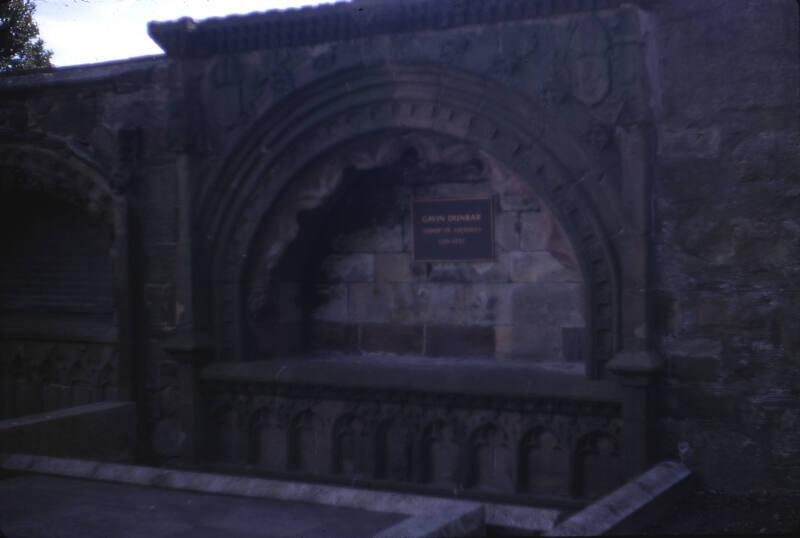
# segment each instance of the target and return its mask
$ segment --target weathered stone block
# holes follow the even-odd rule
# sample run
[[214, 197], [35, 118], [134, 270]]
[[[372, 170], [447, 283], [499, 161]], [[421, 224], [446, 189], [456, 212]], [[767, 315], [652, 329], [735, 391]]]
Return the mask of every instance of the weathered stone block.
[[503, 284], [474, 284], [464, 288], [464, 322], [468, 324], [475, 324], [479, 325], [486, 324], [494, 325], [499, 324], [510, 324], [512, 320], [511, 311], [511, 286]]
[[567, 266], [550, 252], [541, 251], [539, 252], [523, 252], [511, 254], [511, 278], [513, 282], [530, 283], [578, 283], [582, 280], [579, 272]]
[[720, 360], [707, 357], [688, 357], [676, 356], [671, 359], [669, 370], [672, 377], [679, 380], [707, 382], [713, 381], [719, 376]]
[[509, 358], [513, 357], [513, 326], [494, 326], [495, 336], [495, 356], [500, 359]]
[[270, 357], [279, 357], [298, 354], [306, 351], [303, 328], [301, 323], [270, 323], [258, 327], [254, 332], [257, 348], [259, 353]]
[[361, 350], [365, 352], [379, 352], [403, 354], [421, 354], [423, 350], [423, 327], [418, 325], [377, 324], [368, 323], [361, 325]]
[[431, 325], [426, 327], [425, 346], [425, 354], [432, 356], [477, 357], [489, 357], [494, 355], [495, 346], [494, 339], [494, 327]]
[[152, 244], [145, 246], [142, 259], [143, 263], [143, 281], [148, 284], [162, 284], [171, 282], [175, 278], [176, 272], [176, 243], [163, 243], [159, 244]]
[[333, 255], [329, 256], [323, 261], [321, 269], [323, 282], [373, 282], [375, 269], [374, 264], [374, 256], [371, 254], [351, 254], [349, 255]]
[[350, 322], [377, 323], [389, 321], [392, 316], [393, 294], [392, 284], [355, 283], [349, 285], [348, 310]]
[[543, 323], [527, 323], [512, 325], [510, 348], [507, 356], [520, 359], [541, 360], [562, 360], [562, 347], [561, 328], [553, 324]]
[[412, 279], [411, 256], [406, 253], [389, 253], [385, 254], [376, 254], [374, 262], [375, 266], [375, 282], [407, 282]]
[[510, 274], [511, 254], [500, 254], [494, 262], [439, 262], [430, 264], [430, 271], [425, 275], [431, 282], [464, 283], [495, 282], [507, 282], [511, 280]]
[[285, 282], [274, 282], [266, 294], [263, 306], [258, 313], [258, 319], [270, 322], [293, 322], [300, 321], [305, 316], [302, 307], [303, 300], [302, 293], [302, 285], [296, 282], [285, 281]]
[[719, 295], [715, 294], [696, 297], [685, 297], [678, 301], [678, 313], [680, 324], [684, 326], [693, 326], [706, 328], [717, 327], [732, 327], [745, 329], [762, 326], [769, 317], [769, 312], [759, 312], [757, 308], [745, 308], [741, 307], [742, 297], [735, 298], [728, 295]]
[[176, 184], [176, 172], [174, 166], [162, 166], [144, 171], [142, 180], [137, 186], [141, 203], [140, 211], [145, 214], [146, 218], [141, 219], [141, 232], [144, 240], [149, 243], [170, 243], [178, 241], [178, 192]]
[[490, 172], [490, 180], [495, 190], [499, 195], [500, 201], [500, 206], [503, 211], [536, 211], [542, 208], [543, 204], [530, 185], [508, 171], [503, 169], [498, 166], [493, 168]]
[[719, 360], [722, 349], [721, 342], [717, 340], [705, 338], [686, 339], [672, 338], [663, 340], [663, 349], [665, 354], [669, 356], [694, 357], [701, 357]]
[[392, 319], [397, 322], [408, 323], [428, 322], [433, 323], [460, 323], [463, 318], [463, 302], [464, 286], [456, 284], [429, 284], [409, 283], [409, 284], [396, 284], [393, 289], [393, 306]]
[[725, 493], [741, 494], [762, 485], [766, 477], [767, 458], [763, 448], [752, 438], [741, 432], [726, 430], [700, 430], [698, 425], [696, 430], [688, 432], [683, 441], [686, 450], [691, 451], [691, 457], [687, 464], [695, 472], [706, 487]]
[[333, 242], [334, 251], [342, 253], [357, 252], [369, 253], [400, 252], [404, 251], [403, 244], [403, 234], [401, 225], [387, 227], [376, 227], [368, 229], [364, 229], [351, 233], [337, 237]]
[[144, 285], [144, 300], [146, 317], [148, 321], [148, 325], [153, 329], [160, 330], [168, 330], [175, 325], [175, 290], [174, 286], [170, 284], [154, 285]]
[[776, 427], [771, 439], [771, 455], [773, 459], [785, 464], [794, 464], [800, 466], [800, 409], [795, 407], [777, 411], [775, 419]]
[[312, 325], [311, 335], [312, 347], [314, 351], [355, 352], [358, 350], [358, 327], [352, 324], [325, 322], [319, 322]]
[[136, 440], [136, 405], [131, 402], [100, 402], [43, 414], [30, 415], [23, 418], [0, 421], [0, 437], [4, 451], [31, 454], [40, 454], [58, 457], [105, 461], [128, 462], [133, 460], [133, 453]]
[[277, 306], [278, 320], [284, 323], [301, 321], [304, 315], [301, 305], [302, 303], [302, 284], [295, 282], [282, 282], [276, 285], [275, 290], [277, 297]]
[[584, 314], [582, 285], [568, 283], [560, 284], [536, 285], [527, 285], [515, 287], [512, 293], [512, 316], [514, 324], [550, 324], [558, 327], [567, 326], [578, 326], [584, 324]]
[[780, 177], [784, 172], [783, 168], [794, 159], [797, 143], [796, 138], [786, 132], [772, 130], [752, 133], [738, 143], [731, 153], [731, 159], [736, 165], [736, 169], [741, 179], [745, 181], [755, 181]]
[[659, 133], [659, 155], [664, 158], [670, 160], [693, 159], [711, 159], [719, 156], [721, 141], [721, 132], [720, 128], [698, 129], [689, 129], [683, 128], [678, 130], [662, 129]]
[[520, 213], [520, 218], [519, 223], [520, 249], [524, 251], [534, 251], [547, 250], [549, 241], [553, 233], [553, 228], [555, 225], [552, 214], [548, 211], [544, 210], [538, 211], [528, 211]]
[[712, 381], [718, 377], [721, 360], [722, 345], [718, 340], [699, 338], [690, 340], [682, 339], [665, 339], [663, 345], [664, 353], [670, 358], [670, 375], [677, 379], [693, 381]]
[[507, 211], [498, 213], [495, 219], [495, 227], [496, 249], [502, 251], [514, 251], [520, 249], [520, 228], [521, 230], [520, 215], [518, 212], [512, 212]]
[[28, 110], [24, 101], [17, 101], [13, 101], [4, 103], [5, 106], [0, 107], [0, 126], [15, 130], [23, 130], [27, 127], [29, 119], [28, 116]]
[[579, 327], [562, 327], [562, 355], [565, 360], [572, 362], [583, 362], [587, 356], [587, 331], [586, 327], [581, 326]]
[[337, 285], [322, 286], [317, 289], [318, 303], [312, 310], [311, 317], [315, 320], [343, 322], [348, 320], [348, 285], [344, 284], [335, 284]]
[[713, 389], [699, 385], [682, 385], [678, 386], [671, 386], [663, 402], [663, 414], [677, 420], [697, 420], [706, 421], [713, 420], [722, 423], [732, 423], [741, 420], [741, 412], [743, 403], [741, 394], [730, 389], [724, 390]]
[[414, 195], [418, 198], [468, 198], [487, 197], [493, 195], [494, 191], [488, 182], [466, 183], [437, 183], [417, 185], [414, 189]]

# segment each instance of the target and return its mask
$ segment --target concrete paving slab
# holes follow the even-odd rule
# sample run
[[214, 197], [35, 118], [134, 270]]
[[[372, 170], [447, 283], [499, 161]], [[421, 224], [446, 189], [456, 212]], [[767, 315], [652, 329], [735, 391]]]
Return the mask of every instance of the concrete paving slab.
[[[459, 514], [464, 510], [470, 511], [475, 503], [469, 500], [418, 495], [407, 493], [242, 476], [227, 475], [119, 464], [47, 457], [25, 454], [0, 454], [0, 470], [61, 476], [80, 479], [102, 480], [140, 486], [177, 490], [185, 490], [218, 495], [229, 495], [291, 502], [310, 503], [375, 512], [397, 513], [418, 518], [413, 525], [437, 525], [441, 523], [439, 515], [452, 510]], [[552, 529], [561, 516], [561, 511], [550, 508], [492, 503], [481, 503], [485, 526], [518, 532], [537, 534]]]
[[40, 475], [20, 475], [0, 480], [0, 528], [8, 537], [49, 538], [106, 538], [112, 536], [120, 538], [146, 537], [150, 538], [217, 537], [247, 538], [287, 536], [352, 538], [371, 536], [404, 520], [406, 515], [292, 502], [213, 495]]

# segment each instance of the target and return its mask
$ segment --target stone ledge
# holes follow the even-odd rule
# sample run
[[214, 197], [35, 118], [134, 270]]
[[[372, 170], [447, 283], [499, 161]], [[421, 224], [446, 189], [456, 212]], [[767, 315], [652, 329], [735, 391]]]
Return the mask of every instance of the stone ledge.
[[484, 507], [479, 504], [462, 503], [458, 505], [451, 506], [435, 513], [410, 517], [399, 523], [374, 535], [374, 538], [425, 538], [443, 536], [485, 536], [485, 520]]
[[116, 343], [118, 339], [118, 330], [113, 321], [99, 321], [91, 319], [82, 319], [78, 316], [72, 319], [54, 319], [50, 318], [20, 315], [10, 316], [0, 316], [0, 337], [9, 340], [15, 339], [24, 340], [45, 340], [65, 342]]
[[690, 484], [691, 471], [680, 463], [667, 461], [658, 464], [643, 474], [569, 518], [554, 528], [546, 532], [544, 536], [589, 536], [611, 534], [635, 534], [671, 506], [675, 500]]
[[136, 434], [136, 421], [135, 404], [131, 402], [102, 402], [0, 421], [0, 451], [14, 451], [62, 457], [90, 457], [110, 461], [130, 461], [133, 457]]
[[151, 22], [148, 26], [148, 35], [171, 57], [197, 57], [250, 50], [305, 46], [379, 35], [444, 29], [473, 25], [551, 17], [573, 13], [619, 8], [625, 0], [529, 0], [522, 2], [515, 0], [462, 0], [458, 2], [435, 0], [410, 0], [405, 2], [390, 2], [363, 4], [341, 2], [297, 9], [279, 10], [195, 21], [187, 17], [172, 22]]
[[43, 86], [74, 84], [85, 84], [109, 81], [118, 76], [129, 76], [133, 75], [145, 77], [151, 69], [166, 66], [168, 59], [162, 55], [153, 55], [112, 61], [55, 68], [36, 69], [17, 73], [10, 73], [0, 74], [0, 90], [18, 91]]
[[525, 363], [499, 362], [485, 359], [441, 358], [413, 356], [368, 355], [358, 356], [336, 356], [211, 364], [202, 370], [201, 376], [204, 380], [254, 383], [311, 385], [321, 385], [342, 388], [479, 395], [501, 395], [505, 397], [528, 397], [613, 403], [619, 402], [618, 387], [612, 380], [587, 380], [582, 369], [576, 370], [574, 363]]
[[562, 514], [558, 510], [516, 505], [468, 502], [445, 498], [350, 487], [215, 474], [72, 459], [65, 459], [23, 454], [0, 454], [0, 470], [88, 479], [167, 489], [246, 497], [310, 503], [408, 515], [412, 521], [400, 522], [403, 527], [395, 530], [408, 532], [387, 532], [384, 536], [408, 536], [465, 535], [479, 533], [485, 524], [531, 534], [538, 534], [552, 528]]

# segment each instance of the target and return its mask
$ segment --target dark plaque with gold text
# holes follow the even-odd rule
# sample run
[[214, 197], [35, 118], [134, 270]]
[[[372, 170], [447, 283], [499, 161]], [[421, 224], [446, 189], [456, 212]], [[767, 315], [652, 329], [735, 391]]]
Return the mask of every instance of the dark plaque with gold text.
[[412, 206], [413, 239], [414, 261], [490, 261], [494, 259], [493, 203], [491, 198], [472, 199], [414, 200]]

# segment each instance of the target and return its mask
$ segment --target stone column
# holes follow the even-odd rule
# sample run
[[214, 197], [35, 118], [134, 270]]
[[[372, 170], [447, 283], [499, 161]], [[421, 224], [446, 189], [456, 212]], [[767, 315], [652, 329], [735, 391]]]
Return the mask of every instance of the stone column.
[[202, 426], [198, 385], [199, 374], [202, 366], [210, 362], [213, 352], [213, 346], [210, 338], [199, 336], [189, 331], [180, 331], [162, 345], [163, 349], [169, 353], [179, 365], [178, 378], [178, 407], [175, 419], [158, 425], [154, 434], [153, 444], [158, 457], [165, 463], [180, 465], [189, 465], [197, 459], [198, 439], [202, 438]]
[[655, 387], [655, 380], [662, 368], [662, 360], [653, 351], [620, 352], [608, 363], [607, 370], [617, 378], [622, 404], [622, 456], [626, 478], [630, 478], [644, 472], [652, 462], [652, 449], [654, 442], [653, 402]]
[[172, 465], [190, 464], [197, 459], [198, 439], [200, 435], [199, 399], [197, 381], [201, 367], [210, 361], [214, 347], [207, 331], [198, 326], [197, 303], [197, 271], [199, 266], [193, 227], [196, 180], [199, 174], [194, 163], [206, 147], [205, 128], [201, 113], [203, 105], [202, 95], [203, 81], [202, 66], [186, 61], [176, 61], [172, 67], [169, 96], [176, 114], [170, 121], [175, 162], [178, 220], [175, 275], [176, 333], [162, 344], [162, 349], [172, 356], [178, 366], [177, 395], [177, 410], [174, 416], [159, 422], [153, 434], [153, 448], [161, 462]]

